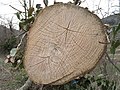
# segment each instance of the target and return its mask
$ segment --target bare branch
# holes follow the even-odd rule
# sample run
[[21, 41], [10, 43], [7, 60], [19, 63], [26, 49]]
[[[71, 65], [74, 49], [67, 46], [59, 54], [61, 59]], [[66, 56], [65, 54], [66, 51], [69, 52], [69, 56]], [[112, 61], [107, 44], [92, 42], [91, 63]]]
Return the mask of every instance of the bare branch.
[[24, 33], [21, 39], [19, 44], [18, 44], [17, 48], [18, 50], [21, 44], [22, 44], [23, 40], [27, 33]]
[[109, 56], [107, 52], [106, 54], [106, 58], [107, 57], [109, 62], [120, 72], [120, 70], [113, 62]]
[[11, 5], [8, 5], [15, 10], [16, 10], [21, 13], [23, 13], [23, 12], [17, 9]]
[[31, 0], [29, 0], [29, 8], [31, 8]]
[[26, 0], [24, 0], [24, 4], [25, 16], [25, 21], [27, 18], [27, 7]]

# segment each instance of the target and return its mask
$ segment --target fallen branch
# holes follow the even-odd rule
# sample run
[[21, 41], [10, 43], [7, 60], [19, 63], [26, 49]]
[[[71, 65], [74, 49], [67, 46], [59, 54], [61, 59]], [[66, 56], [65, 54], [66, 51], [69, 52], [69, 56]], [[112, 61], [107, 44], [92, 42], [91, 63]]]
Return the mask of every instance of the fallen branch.
[[18, 90], [28, 90], [28, 89], [32, 84], [32, 82], [29, 77], [27, 81], [26, 82], [21, 88], [17, 89]]
[[[27, 90], [31, 87], [33, 82], [29, 79], [31, 78], [28, 78], [28, 79], [23, 86], [16, 90]], [[41, 85], [38, 85], [37, 89], [34, 90], [43, 90], [43, 84], [39, 84]]]

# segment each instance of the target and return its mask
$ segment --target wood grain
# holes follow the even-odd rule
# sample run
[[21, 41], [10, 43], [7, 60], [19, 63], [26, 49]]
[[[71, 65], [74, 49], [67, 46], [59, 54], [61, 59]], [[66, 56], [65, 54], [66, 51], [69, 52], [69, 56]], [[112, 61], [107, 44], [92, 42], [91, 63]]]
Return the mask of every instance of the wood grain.
[[68, 4], [57, 4], [47, 7], [40, 12], [29, 33], [28, 37], [24, 63], [25, 68], [30, 78], [35, 82], [39, 84], [50, 84], [57, 85], [65, 83], [77, 77], [85, 74], [93, 69], [102, 56], [106, 47], [106, 44], [99, 43], [102, 42], [106, 42], [106, 38], [104, 29], [103, 25], [98, 17], [87, 10], [81, 7], [76, 6]]

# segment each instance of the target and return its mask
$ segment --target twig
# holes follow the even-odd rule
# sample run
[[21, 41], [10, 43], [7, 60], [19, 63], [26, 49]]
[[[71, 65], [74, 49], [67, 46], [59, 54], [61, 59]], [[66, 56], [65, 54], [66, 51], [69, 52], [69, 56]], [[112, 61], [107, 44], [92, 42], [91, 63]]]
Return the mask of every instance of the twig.
[[16, 36], [16, 38], [17, 38], [26, 33], [27, 33], [27, 31], [23, 31], [23, 32]]
[[32, 4], [32, 8], [34, 5], [34, 0], [33, 0]]
[[101, 0], [99, 0], [98, 6], [98, 10], [101, 3]]
[[21, 13], [23, 12], [17, 9], [11, 5], [9, 5], [10, 7], [16, 10]]
[[108, 60], [120, 73], [120, 70], [112, 61], [107, 52], [106, 55], [108, 59]]
[[23, 7], [24, 7], [23, 3], [19, 0], [19, 2], [22, 6]]
[[19, 49], [20, 45], [21, 45], [23, 40], [27, 33], [24, 33], [21, 39], [19, 45], [18, 43], [17, 49]]
[[17, 89], [18, 90], [28, 90], [28, 89], [32, 84], [32, 82], [29, 77], [27, 81], [26, 82], [21, 88]]
[[13, 71], [17, 70], [20, 66], [22, 62], [18, 63], [20, 64], [16, 64], [18, 65], [14, 68], [12, 68]]
[[29, 8], [31, 8], [31, 0], [29, 0]]
[[27, 5], [25, 0], [24, 0], [24, 4], [25, 16], [25, 21], [27, 18]]
[[39, 90], [43, 90], [43, 85], [42, 83], [39, 89]]
[[2, 69], [3, 69], [7, 72], [12, 76], [11, 72], [2, 65], [1, 64]]

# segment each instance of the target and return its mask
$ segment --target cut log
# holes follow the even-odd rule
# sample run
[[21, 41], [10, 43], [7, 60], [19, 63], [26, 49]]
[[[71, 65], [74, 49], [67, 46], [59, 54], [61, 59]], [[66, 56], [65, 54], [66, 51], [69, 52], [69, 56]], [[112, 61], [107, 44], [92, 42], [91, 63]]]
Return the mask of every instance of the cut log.
[[96, 65], [101, 58], [104, 53], [106, 49], [106, 38], [104, 26], [99, 18], [86, 9], [85, 9], [81, 7], [69, 4], [56, 4], [51, 6], [47, 7], [40, 12], [29, 32], [26, 49], [24, 63], [25, 68], [29, 76], [35, 83], [42, 84], [49, 84], [56, 85], [63, 84], [69, 81], [74, 79], [79, 76], [82, 76], [91, 71]]

